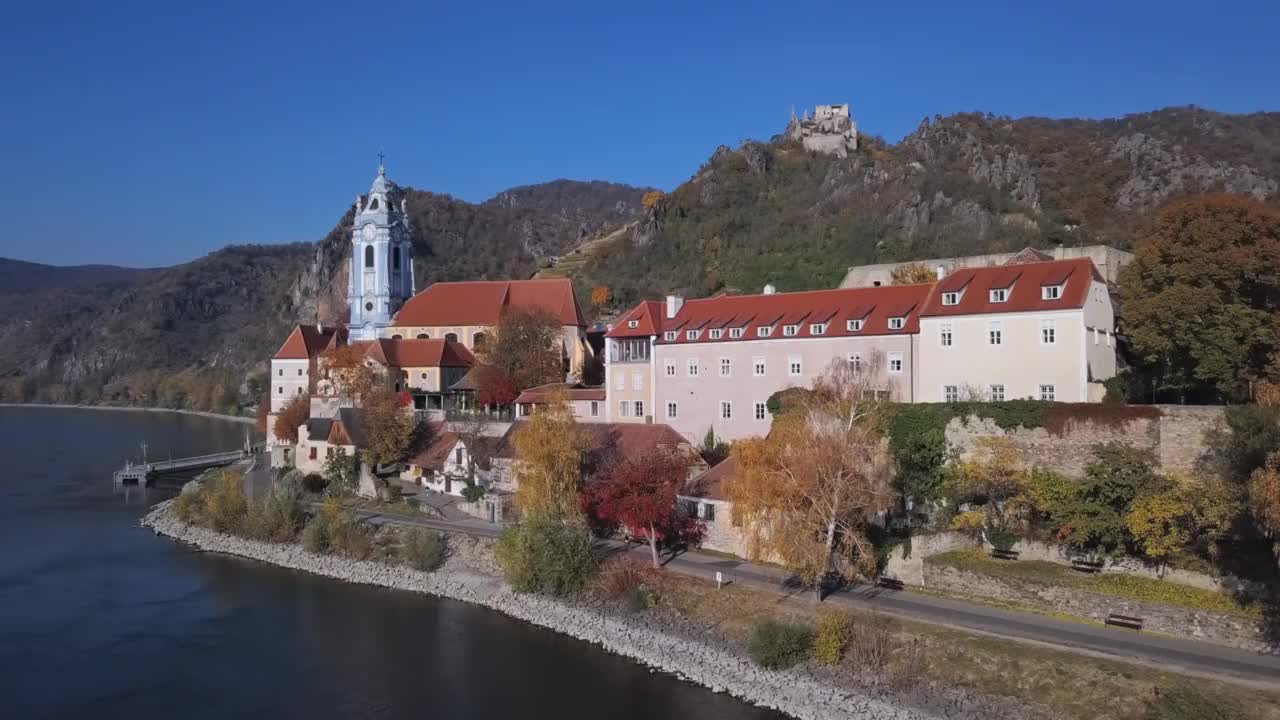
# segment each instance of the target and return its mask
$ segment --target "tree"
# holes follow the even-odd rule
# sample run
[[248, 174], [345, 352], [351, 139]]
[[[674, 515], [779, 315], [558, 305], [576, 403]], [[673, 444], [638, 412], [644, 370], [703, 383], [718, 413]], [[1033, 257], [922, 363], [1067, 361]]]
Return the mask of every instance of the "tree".
[[642, 207], [647, 210], [653, 209], [664, 196], [664, 192], [657, 190], [651, 190], [642, 197]]
[[346, 449], [340, 448], [326, 460], [324, 474], [327, 481], [325, 493], [330, 496], [340, 496], [349, 495], [355, 492], [359, 469], [359, 465], [356, 457], [347, 454]]
[[591, 484], [584, 493], [584, 504], [594, 519], [606, 523], [621, 524], [631, 533], [644, 537], [650, 546], [653, 565], [659, 567], [658, 543], [661, 539], [670, 542], [696, 542], [701, 538], [703, 527], [699, 520], [679, 511], [677, 504], [677, 493], [688, 477], [689, 461], [674, 453], [658, 452], [640, 459], [623, 462], [612, 467], [604, 479]]
[[296, 443], [298, 438], [298, 428], [310, 418], [310, 399], [308, 395], [296, 395], [285, 406], [277, 416], [273, 429], [274, 436], [282, 442], [290, 444]]
[[698, 451], [704, 461], [710, 466], [714, 466], [718, 464], [728, 457], [730, 452], [730, 445], [717, 436], [716, 436], [713, 428], [708, 428], [708, 430]]
[[1024, 503], [1010, 501], [1024, 497], [1029, 489], [1029, 474], [1020, 462], [1017, 453], [1010, 440], [1004, 437], [989, 437], [979, 439], [976, 451], [970, 459], [955, 462], [946, 468], [943, 479], [944, 491], [953, 506], [968, 503], [982, 505], [988, 529], [1007, 531], [1025, 524]]
[[1254, 517], [1265, 533], [1272, 538], [1280, 536], [1280, 453], [1273, 453], [1267, 460], [1264, 466], [1254, 471], [1248, 485], [1249, 507]]
[[1274, 371], [1280, 347], [1280, 234], [1280, 210], [1245, 197], [1216, 195], [1174, 200], [1157, 212], [1151, 230], [1137, 242], [1134, 262], [1122, 271], [1120, 282], [1125, 331], [1130, 337], [1134, 354], [1152, 372], [1155, 389], [1174, 393], [1178, 398], [1241, 399], [1249, 397], [1250, 386]]
[[611, 296], [610, 289], [606, 286], [598, 286], [592, 289], [590, 301], [593, 306], [598, 307], [605, 305], [610, 300]]
[[882, 433], [888, 403], [879, 399], [874, 374], [854, 371], [846, 362], [836, 361], [814, 381], [812, 390], [775, 418], [768, 438], [739, 441], [732, 450], [738, 462], [737, 474], [724, 488], [734, 505], [735, 521], [741, 522], [753, 560], [776, 558], [821, 595], [821, 579], [833, 570], [873, 569], [876, 555], [867, 534], [867, 518], [889, 507], [892, 497], [888, 484], [891, 468]]
[[554, 314], [542, 309], [513, 308], [504, 311], [478, 358], [481, 364], [500, 371], [508, 377], [518, 390], [563, 380], [565, 375], [562, 329], [560, 321]]
[[550, 517], [534, 516], [504, 530], [495, 547], [495, 558], [515, 592], [535, 592], [557, 596], [566, 596], [580, 590], [595, 569], [595, 558], [592, 552], [592, 540], [585, 528], [562, 523]]
[[364, 350], [357, 346], [343, 345], [322, 353], [320, 363], [332, 382], [337, 393], [358, 405], [362, 403], [363, 399], [378, 385], [377, 373], [367, 362]]
[[517, 489], [514, 502], [524, 516], [553, 518], [563, 522], [578, 523], [582, 518], [578, 495], [585, 449], [585, 438], [563, 398], [555, 398], [523, 424], [514, 436]]
[[1170, 491], [1138, 498], [1125, 518], [1125, 526], [1147, 557], [1163, 563], [1173, 554], [1187, 545], [1191, 538], [1190, 527], [1193, 523], [1193, 509], [1181, 492]]
[[519, 394], [519, 390], [510, 376], [504, 370], [486, 365], [477, 365], [474, 369], [477, 382], [477, 392], [476, 399], [479, 404], [486, 407], [500, 407], [509, 405], [515, 401]]
[[927, 284], [936, 282], [937, 278], [935, 271], [922, 263], [914, 262], [898, 266], [891, 273], [891, 285], [900, 285]]
[[373, 467], [401, 462], [407, 455], [411, 446], [415, 425], [414, 418], [406, 410], [405, 398], [401, 395], [385, 388], [374, 388], [364, 397], [363, 416], [367, 438], [367, 445], [364, 451], [364, 461]]

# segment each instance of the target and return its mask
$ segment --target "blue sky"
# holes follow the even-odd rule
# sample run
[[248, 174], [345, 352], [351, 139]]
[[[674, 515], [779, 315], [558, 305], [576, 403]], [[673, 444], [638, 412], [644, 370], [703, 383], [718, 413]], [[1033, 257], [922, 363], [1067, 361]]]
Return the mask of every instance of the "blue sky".
[[779, 133], [791, 108], [849, 101], [861, 129], [896, 141], [930, 115], [976, 110], [1016, 116], [1105, 117], [1188, 103], [1230, 112], [1280, 109], [1279, 3], [1241, 2], [912, 3], [600, 2], [427, 3], [179, 3], [9, 3], [1, 28], [0, 211], [8, 221], [0, 237], [0, 256], [60, 264], [161, 265], [187, 261], [226, 244], [310, 241], [322, 237], [375, 174], [378, 148], [385, 146], [390, 177], [401, 183], [478, 202], [507, 187], [559, 178], [604, 179], [671, 189], [689, 177], [717, 146]]

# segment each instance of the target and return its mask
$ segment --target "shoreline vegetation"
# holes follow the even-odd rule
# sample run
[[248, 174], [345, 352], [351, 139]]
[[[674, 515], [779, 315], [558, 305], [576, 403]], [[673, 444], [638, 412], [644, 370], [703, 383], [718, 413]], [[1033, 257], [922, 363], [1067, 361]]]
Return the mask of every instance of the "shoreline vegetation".
[[255, 419], [251, 417], [203, 411], [173, 408], [109, 405], [64, 404], [54, 403], [22, 403], [2, 402], [0, 407], [31, 408], [49, 408], [85, 410], [120, 411], [138, 412], [173, 413], [231, 421], [251, 425], [255, 425]]
[[[1082, 664], [1079, 656], [858, 611], [844, 613], [810, 602], [806, 595], [782, 597], [736, 585], [717, 590], [696, 579], [654, 569], [625, 557], [607, 558], [581, 591], [565, 597], [515, 591], [503, 576], [492, 539], [449, 533], [422, 539], [406, 528], [360, 529], [336, 502], [308, 522], [282, 505], [242, 503], [228, 474], [154, 507], [140, 522], [145, 528], [205, 551], [223, 553], [349, 582], [410, 591], [480, 605], [549, 630], [565, 634], [715, 691], [801, 719], [912, 720], [919, 718], [1047, 719], [1192, 718], [1204, 715], [1161, 715], [1155, 709], [1187, 703], [1231, 707], [1225, 720], [1279, 719], [1274, 693], [1260, 691], [1241, 701], [1238, 686], [1202, 679], [1189, 689], [1187, 676], [1100, 658]], [[1090, 699], [1090, 690], [1114, 698], [1105, 708]]]

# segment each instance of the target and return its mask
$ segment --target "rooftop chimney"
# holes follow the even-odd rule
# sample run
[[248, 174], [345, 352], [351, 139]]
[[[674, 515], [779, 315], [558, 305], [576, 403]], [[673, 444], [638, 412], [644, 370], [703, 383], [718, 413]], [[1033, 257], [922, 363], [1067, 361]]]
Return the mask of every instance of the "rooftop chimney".
[[777, 293], [776, 287], [772, 284], [766, 284], [763, 289], [763, 295], [771, 295]]
[[666, 319], [672, 319], [676, 317], [683, 305], [684, 300], [681, 296], [669, 295], [666, 298]]

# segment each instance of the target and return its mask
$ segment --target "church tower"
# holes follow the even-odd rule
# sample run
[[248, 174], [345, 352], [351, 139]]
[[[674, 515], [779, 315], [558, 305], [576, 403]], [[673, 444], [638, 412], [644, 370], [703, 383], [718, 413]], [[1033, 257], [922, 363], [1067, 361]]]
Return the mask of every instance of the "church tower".
[[384, 165], [380, 163], [377, 176], [366, 197], [356, 199], [352, 238], [351, 271], [348, 298], [350, 310], [349, 329], [352, 340], [371, 340], [382, 336], [385, 329], [390, 326], [394, 315], [408, 298], [413, 296], [415, 289], [409, 221], [404, 201], [396, 187], [386, 178]]

